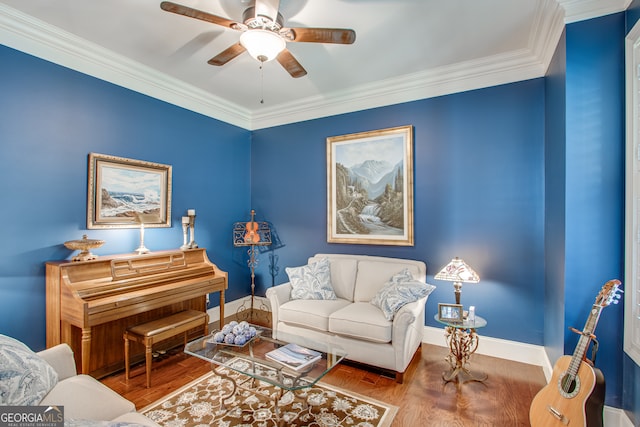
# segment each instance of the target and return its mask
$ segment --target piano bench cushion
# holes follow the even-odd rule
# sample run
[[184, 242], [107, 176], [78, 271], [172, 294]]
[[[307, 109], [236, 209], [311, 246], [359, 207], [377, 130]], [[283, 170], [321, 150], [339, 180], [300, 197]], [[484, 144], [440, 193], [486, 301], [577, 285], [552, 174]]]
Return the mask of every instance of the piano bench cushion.
[[135, 411], [135, 405], [98, 381], [90, 376], [81, 374], [61, 381], [45, 396], [39, 405], [64, 405], [65, 418], [92, 420], [112, 420], [126, 413]]
[[131, 327], [128, 328], [128, 332], [132, 333], [141, 337], [150, 337], [159, 335], [172, 329], [174, 329], [195, 321], [201, 320], [204, 324], [206, 313], [194, 310], [186, 310], [166, 317]]
[[35, 353], [25, 344], [13, 338], [0, 334], [0, 405], [38, 405], [42, 399], [58, 382], [58, 376], [54, 368], [45, 361], [42, 357]]

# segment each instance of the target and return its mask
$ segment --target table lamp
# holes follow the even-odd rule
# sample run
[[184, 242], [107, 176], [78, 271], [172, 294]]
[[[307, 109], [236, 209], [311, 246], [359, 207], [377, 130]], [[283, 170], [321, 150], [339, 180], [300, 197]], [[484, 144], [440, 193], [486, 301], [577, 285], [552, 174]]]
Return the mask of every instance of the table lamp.
[[480, 281], [478, 274], [461, 259], [457, 257], [455, 257], [434, 276], [434, 279], [439, 280], [451, 281], [454, 282], [454, 289], [456, 304], [460, 304], [460, 300], [462, 283], [477, 283]]

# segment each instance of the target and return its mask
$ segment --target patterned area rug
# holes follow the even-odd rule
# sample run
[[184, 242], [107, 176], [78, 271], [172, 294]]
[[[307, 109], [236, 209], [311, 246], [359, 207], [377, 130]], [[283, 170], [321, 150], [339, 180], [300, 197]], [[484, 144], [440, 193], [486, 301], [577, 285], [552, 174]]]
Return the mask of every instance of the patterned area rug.
[[[399, 408], [325, 384], [318, 384], [309, 388], [293, 392], [286, 391], [275, 405], [276, 397], [280, 395], [280, 389], [262, 381], [254, 381], [246, 376], [224, 368], [219, 368], [215, 371], [207, 374], [172, 394], [142, 409], [142, 413], [164, 427], [210, 426], [225, 427], [239, 426], [246, 427], [266, 427], [282, 425], [296, 427], [308, 426], [313, 427], [389, 427]], [[237, 386], [234, 392], [233, 382], [224, 376], [235, 379]]]

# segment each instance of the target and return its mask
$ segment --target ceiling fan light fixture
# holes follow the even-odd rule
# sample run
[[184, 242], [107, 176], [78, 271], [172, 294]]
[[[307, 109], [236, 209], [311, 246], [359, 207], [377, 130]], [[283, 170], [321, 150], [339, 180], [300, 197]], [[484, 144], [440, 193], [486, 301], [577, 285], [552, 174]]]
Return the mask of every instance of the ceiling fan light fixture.
[[266, 62], [275, 59], [279, 53], [285, 49], [286, 43], [284, 39], [278, 34], [272, 31], [260, 29], [253, 29], [243, 32], [240, 38], [240, 42], [253, 58], [261, 62]]

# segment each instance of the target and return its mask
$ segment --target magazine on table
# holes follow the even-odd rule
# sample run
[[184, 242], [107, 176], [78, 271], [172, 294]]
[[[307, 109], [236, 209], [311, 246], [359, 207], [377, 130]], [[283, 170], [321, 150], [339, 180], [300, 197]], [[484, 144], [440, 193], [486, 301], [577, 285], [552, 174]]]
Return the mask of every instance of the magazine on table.
[[321, 358], [321, 353], [295, 344], [290, 343], [266, 353], [266, 357], [272, 360], [280, 363], [294, 370], [299, 371], [303, 369]]

